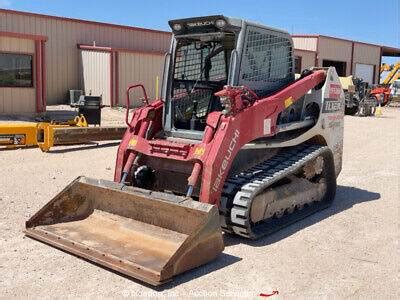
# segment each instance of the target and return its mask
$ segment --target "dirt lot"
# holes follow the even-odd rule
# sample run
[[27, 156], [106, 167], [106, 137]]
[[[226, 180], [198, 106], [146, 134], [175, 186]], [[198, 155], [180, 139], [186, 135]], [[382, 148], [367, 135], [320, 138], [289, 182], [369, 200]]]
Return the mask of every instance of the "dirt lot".
[[226, 249], [218, 260], [178, 277], [175, 281], [161, 289], [153, 289], [26, 237], [22, 233], [25, 221], [51, 199], [53, 195], [78, 175], [84, 175], [112, 180], [117, 146], [56, 148], [52, 153], [42, 153], [37, 149], [0, 151], [0, 296], [33, 297], [52, 297], [56, 296], [85, 297], [157, 296], [255, 296], [277, 290], [282, 297], [349, 297], [400, 298], [399, 269], [400, 265], [399, 240], [400, 110], [395, 108], [383, 109], [384, 116], [380, 118], [345, 117], [344, 166], [338, 181], [339, 185], [335, 202], [331, 208], [312, 216], [269, 237], [253, 242], [225, 235]]

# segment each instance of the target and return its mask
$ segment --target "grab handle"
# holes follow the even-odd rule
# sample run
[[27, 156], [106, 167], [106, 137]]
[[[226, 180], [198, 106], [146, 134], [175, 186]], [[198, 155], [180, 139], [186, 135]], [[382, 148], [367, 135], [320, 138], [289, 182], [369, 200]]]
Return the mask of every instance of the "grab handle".
[[128, 126], [131, 127], [129, 120], [129, 116], [130, 100], [130, 91], [135, 88], [140, 87], [142, 90], [144, 97], [144, 102], [147, 106], [149, 104], [147, 94], [144, 86], [142, 85], [144, 84], [135, 84], [128, 86], [128, 87], [126, 91], [126, 112], [125, 121]]

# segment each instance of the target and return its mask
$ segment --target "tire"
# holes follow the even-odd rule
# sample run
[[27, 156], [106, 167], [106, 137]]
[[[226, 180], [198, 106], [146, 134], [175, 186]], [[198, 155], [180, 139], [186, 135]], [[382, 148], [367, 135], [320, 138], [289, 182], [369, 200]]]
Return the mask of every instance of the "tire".
[[387, 95], [387, 97], [383, 96], [383, 100], [381, 104], [381, 107], [387, 106], [390, 101], [390, 99]]
[[345, 107], [345, 114], [348, 115], [354, 115], [356, 114], [358, 110], [358, 106], [352, 106], [354, 107], [349, 108], [351, 107]]

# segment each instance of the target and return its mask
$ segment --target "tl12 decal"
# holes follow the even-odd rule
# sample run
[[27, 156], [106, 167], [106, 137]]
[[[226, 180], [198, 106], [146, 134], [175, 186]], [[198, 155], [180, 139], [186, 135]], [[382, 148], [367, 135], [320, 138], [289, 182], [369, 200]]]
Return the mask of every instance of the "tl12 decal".
[[343, 110], [343, 104], [342, 102], [337, 100], [338, 99], [326, 98], [325, 97], [323, 104], [322, 112], [324, 113], [328, 113], [339, 112]]

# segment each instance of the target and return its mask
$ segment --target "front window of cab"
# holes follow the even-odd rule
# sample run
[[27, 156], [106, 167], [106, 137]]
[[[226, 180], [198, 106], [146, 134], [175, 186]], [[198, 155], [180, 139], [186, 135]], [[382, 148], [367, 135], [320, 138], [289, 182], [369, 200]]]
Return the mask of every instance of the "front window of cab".
[[214, 93], [220, 90], [226, 85], [229, 71], [229, 65], [231, 53], [235, 46], [235, 39], [233, 34], [217, 33], [219, 34], [206, 34], [196, 37], [177, 37], [173, 71], [173, 78], [171, 94], [171, 101], [173, 110], [174, 126], [177, 129], [204, 130], [206, 118], [211, 111], [222, 110], [222, 108], [218, 98], [214, 96]]

